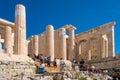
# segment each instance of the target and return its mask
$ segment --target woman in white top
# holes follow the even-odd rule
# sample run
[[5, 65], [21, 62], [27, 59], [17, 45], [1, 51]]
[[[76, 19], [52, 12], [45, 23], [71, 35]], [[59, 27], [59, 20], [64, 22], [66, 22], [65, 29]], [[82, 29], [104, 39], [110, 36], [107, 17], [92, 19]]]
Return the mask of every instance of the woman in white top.
[[40, 68], [39, 69], [39, 73], [44, 73], [45, 71], [44, 67], [45, 69], [45, 65], [43, 61], [41, 61]]

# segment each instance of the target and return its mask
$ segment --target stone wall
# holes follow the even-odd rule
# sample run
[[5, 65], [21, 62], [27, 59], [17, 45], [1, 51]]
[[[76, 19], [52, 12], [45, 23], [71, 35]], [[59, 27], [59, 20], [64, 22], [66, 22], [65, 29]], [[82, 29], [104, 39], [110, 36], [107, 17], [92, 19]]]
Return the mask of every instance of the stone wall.
[[115, 68], [120, 69], [120, 56], [116, 56], [114, 57], [105, 58], [98, 60], [91, 60], [86, 62], [87, 65], [93, 65], [97, 68], [104, 69], [108, 69]]
[[11, 56], [3, 54], [1, 55], [0, 53], [0, 73], [9, 75], [14, 76], [18, 76], [22, 74], [20, 73], [25, 73], [31, 75], [35, 73], [36, 68], [34, 64], [34, 61], [31, 61], [33, 60], [26, 56], [17, 56], [15, 55]]
[[76, 35], [75, 38], [75, 46], [76, 50], [75, 48], [76, 52], [75, 50], [76, 54], [74, 55], [76, 55], [76, 59], [79, 60], [83, 59], [86, 60], [90, 60], [103, 58], [108, 57], [113, 57], [114, 55], [114, 26], [115, 22], [111, 22], [106, 24], [105, 24], [98, 27], [82, 33]]
[[5, 74], [9, 74], [13, 76], [17, 76], [22, 74], [20, 73], [27, 73], [28, 74], [29, 73], [31, 75], [35, 73], [35, 66], [33, 64], [29, 63], [22, 62], [8, 61], [0, 61], [0, 72]]

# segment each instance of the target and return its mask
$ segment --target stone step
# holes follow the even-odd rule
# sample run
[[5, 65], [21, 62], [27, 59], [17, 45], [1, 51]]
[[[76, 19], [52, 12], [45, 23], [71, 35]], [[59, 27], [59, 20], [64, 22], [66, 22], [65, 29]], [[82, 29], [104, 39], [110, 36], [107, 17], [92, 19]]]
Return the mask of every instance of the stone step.
[[[54, 67], [51, 63], [51, 67], [48, 67], [46, 63], [45, 70], [48, 72], [59, 72], [60, 71], [60, 67]], [[40, 67], [40, 62], [38, 61], [36, 61], [35, 64], [37, 67]]]
[[60, 68], [58, 67], [51, 67], [45, 66], [45, 70], [48, 72], [59, 72], [60, 70]]

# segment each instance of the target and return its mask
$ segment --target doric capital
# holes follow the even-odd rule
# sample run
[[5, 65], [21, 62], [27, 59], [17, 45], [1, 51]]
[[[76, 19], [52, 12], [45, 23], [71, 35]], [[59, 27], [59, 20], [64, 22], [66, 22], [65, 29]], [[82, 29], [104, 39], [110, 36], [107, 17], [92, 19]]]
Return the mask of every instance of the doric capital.
[[68, 24], [62, 27], [66, 29], [66, 31], [72, 30], [75, 30], [77, 28], [73, 26], [74, 25]]

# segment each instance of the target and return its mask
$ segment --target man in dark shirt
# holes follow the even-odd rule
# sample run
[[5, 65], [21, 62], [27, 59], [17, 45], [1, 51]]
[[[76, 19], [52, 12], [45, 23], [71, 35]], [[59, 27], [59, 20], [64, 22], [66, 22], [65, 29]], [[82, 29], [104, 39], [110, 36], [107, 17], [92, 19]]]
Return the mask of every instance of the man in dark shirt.
[[83, 59], [81, 59], [81, 61], [79, 63], [79, 70], [82, 70], [84, 67], [84, 63], [85, 63]]
[[48, 67], [50, 67], [51, 61], [51, 56], [50, 56], [48, 57], [47, 58], [47, 63]]

